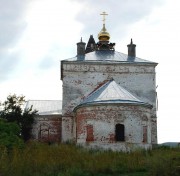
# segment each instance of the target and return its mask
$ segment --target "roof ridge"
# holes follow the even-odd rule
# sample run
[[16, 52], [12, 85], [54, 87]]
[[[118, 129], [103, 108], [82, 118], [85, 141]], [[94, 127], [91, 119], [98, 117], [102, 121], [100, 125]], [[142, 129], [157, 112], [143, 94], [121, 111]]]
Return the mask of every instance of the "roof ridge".
[[89, 96], [90, 96], [94, 93], [100, 88], [104, 86], [110, 81], [112, 80], [107, 80], [109, 79], [105, 80], [101, 83], [89, 94], [85, 97], [83, 98], [85, 99]]
[[141, 100], [128, 91], [124, 88], [118, 84], [112, 79], [108, 81], [107, 81], [93, 91], [87, 96], [84, 99], [79, 105], [90, 103], [89, 104], [100, 102], [113, 101], [119, 101], [124, 102], [122, 101], [131, 102], [137, 103], [138, 101], [141, 105], [142, 103], [147, 104]]

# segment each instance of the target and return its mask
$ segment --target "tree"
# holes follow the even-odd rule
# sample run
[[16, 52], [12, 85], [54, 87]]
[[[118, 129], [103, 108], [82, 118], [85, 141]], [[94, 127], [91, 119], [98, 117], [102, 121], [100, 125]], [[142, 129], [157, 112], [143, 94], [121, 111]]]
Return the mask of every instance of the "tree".
[[8, 96], [6, 101], [1, 105], [3, 105], [3, 109], [0, 113], [0, 117], [7, 120], [7, 122], [16, 122], [20, 129], [20, 134], [24, 140], [25, 141], [29, 140], [31, 136], [31, 133], [32, 125], [34, 121], [34, 116], [36, 115], [37, 111], [38, 110], [33, 110], [32, 107], [27, 109], [24, 109], [25, 101], [25, 96], [17, 96], [14, 94], [15, 95], [10, 95]]
[[24, 146], [24, 143], [22, 139], [19, 135], [20, 135], [20, 129], [17, 123], [13, 122], [7, 122], [6, 120], [2, 119], [0, 119], [0, 145], [5, 146], [9, 149], [12, 149], [14, 147], [20, 147], [20, 148]]

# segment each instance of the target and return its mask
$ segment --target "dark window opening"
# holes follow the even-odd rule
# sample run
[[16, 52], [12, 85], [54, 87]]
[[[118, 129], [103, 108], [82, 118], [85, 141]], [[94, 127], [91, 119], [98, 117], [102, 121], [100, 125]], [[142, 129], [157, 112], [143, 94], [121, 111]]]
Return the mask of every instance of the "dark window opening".
[[116, 141], [125, 141], [125, 138], [124, 133], [125, 129], [123, 124], [116, 124], [115, 129], [115, 137]]

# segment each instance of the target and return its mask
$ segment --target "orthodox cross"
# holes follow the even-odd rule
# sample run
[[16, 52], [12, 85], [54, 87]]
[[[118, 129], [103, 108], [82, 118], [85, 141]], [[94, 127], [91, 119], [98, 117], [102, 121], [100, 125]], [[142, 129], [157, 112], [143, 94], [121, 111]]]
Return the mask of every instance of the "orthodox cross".
[[105, 23], [105, 19], [106, 21], [105, 16], [108, 15], [106, 12], [103, 12], [99, 15], [103, 15], [103, 21], [102, 19], [103, 23], [104, 25]]

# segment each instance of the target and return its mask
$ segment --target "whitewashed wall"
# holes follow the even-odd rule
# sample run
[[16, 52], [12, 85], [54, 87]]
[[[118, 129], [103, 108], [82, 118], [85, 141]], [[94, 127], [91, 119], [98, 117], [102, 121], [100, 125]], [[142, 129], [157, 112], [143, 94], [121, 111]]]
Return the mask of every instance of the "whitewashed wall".
[[[86, 146], [97, 147], [103, 148], [103, 144], [108, 148], [114, 150], [120, 150], [124, 151], [131, 150], [138, 147], [146, 149], [152, 147], [151, 140], [151, 112], [150, 108], [137, 105], [113, 104], [112, 105], [108, 104], [108, 105], [95, 106], [81, 107], [77, 109], [75, 117], [77, 122], [76, 126], [77, 134], [76, 139], [78, 144]], [[116, 124], [123, 124], [125, 128], [125, 142], [120, 142], [115, 140], [115, 128]], [[86, 142], [87, 134], [87, 127], [90, 123], [93, 127], [93, 132], [94, 140], [90, 142]], [[143, 126], [147, 126], [147, 140], [145, 143], [143, 140]]]
[[73, 115], [72, 111], [83, 99], [85, 97], [95, 89], [106, 80], [112, 78], [119, 84], [141, 100], [153, 105], [153, 109], [152, 109], [151, 113], [154, 118], [151, 126], [152, 130], [152, 143], [157, 144], [156, 108], [156, 93], [155, 86], [156, 88], [155, 72], [155, 68], [156, 64], [152, 64], [146, 63], [142, 64], [124, 63], [111, 63], [89, 62], [83, 61], [79, 62], [75, 61], [74, 62], [66, 61], [62, 61], [61, 66], [62, 70], [61, 71], [62, 75], [61, 76], [63, 83], [63, 101], [62, 116], [63, 114], [62, 125], [64, 130], [62, 130], [62, 140], [65, 141], [73, 139], [73, 126], [72, 119]]

